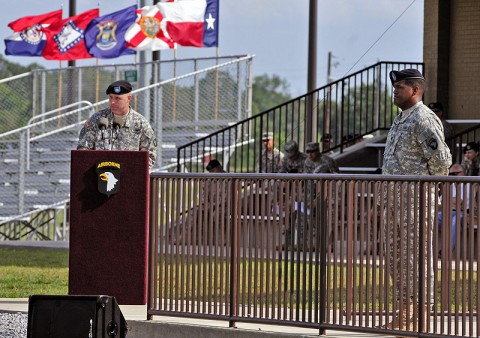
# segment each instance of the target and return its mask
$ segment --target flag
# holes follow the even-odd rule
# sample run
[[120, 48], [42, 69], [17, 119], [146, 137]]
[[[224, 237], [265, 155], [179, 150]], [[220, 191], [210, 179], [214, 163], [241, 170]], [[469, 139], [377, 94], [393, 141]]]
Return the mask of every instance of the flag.
[[218, 47], [218, 26], [219, 22], [218, 18], [219, 0], [180, 0], [175, 2], [161, 3], [156, 4], [159, 8], [166, 20], [166, 30], [169, 37], [176, 43], [182, 46], [205, 47]]
[[126, 47], [125, 33], [129, 27], [135, 23], [136, 19], [136, 12], [137, 6], [133, 5], [122, 10], [93, 19], [88, 25], [85, 31], [85, 44], [88, 51], [92, 56], [99, 58], [114, 58], [122, 55], [135, 54], [135, 50]]
[[154, 6], [145, 6], [136, 10], [137, 18], [134, 24], [129, 27], [125, 34], [125, 39], [128, 47], [140, 51], [150, 50], [154, 51], [162, 49], [167, 49], [174, 48], [174, 44], [171, 40], [165, 33], [165, 22], [163, 16], [158, 7]]
[[85, 46], [84, 36], [88, 23], [99, 16], [99, 9], [93, 9], [77, 15], [56, 22], [43, 29], [47, 37], [47, 41], [44, 49], [42, 55], [45, 59], [54, 60], [73, 60], [93, 57], [88, 52]]
[[46, 43], [46, 36], [43, 31], [43, 29], [53, 23], [62, 19], [62, 10], [59, 10], [35, 16], [29, 16], [23, 17], [15, 21], [9, 23], [8, 25], [15, 33], [4, 40], [6, 48], [4, 53], [7, 55], [30, 56], [41, 56], [41, 55]]

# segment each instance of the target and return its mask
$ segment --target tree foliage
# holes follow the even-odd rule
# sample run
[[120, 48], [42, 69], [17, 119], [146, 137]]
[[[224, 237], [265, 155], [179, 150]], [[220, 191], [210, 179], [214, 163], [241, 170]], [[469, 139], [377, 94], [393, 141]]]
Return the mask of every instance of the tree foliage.
[[255, 115], [266, 110], [270, 109], [291, 99], [291, 96], [289, 92], [289, 85], [286, 79], [282, 78], [277, 75], [272, 75], [264, 74], [259, 76], [254, 77], [252, 100], [252, 114]]

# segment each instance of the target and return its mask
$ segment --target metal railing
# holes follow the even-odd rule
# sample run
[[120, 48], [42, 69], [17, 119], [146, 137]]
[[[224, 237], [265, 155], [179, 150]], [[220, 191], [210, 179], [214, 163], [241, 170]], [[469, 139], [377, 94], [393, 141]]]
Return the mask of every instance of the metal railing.
[[[231, 327], [236, 321], [315, 328], [321, 333], [329, 329], [421, 337], [439, 337], [450, 336], [477, 337], [479, 332], [480, 282], [477, 272], [477, 260], [480, 250], [477, 228], [477, 214], [479, 203], [480, 177], [446, 177], [321, 174], [212, 174], [156, 173], [151, 175], [150, 239], [148, 316], [181, 316], [228, 321]], [[407, 322], [395, 329], [381, 327], [406, 310]], [[463, 198], [464, 203], [438, 203], [453, 191]], [[453, 209], [457, 212], [456, 241], [452, 243]], [[399, 230], [403, 223], [403, 219], [410, 227], [407, 234]], [[407, 285], [405, 298], [399, 295], [403, 284]], [[439, 226], [440, 211], [443, 215], [442, 230]], [[470, 186], [468, 190], [459, 191], [462, 184]], [[397, 302], [397, 296], [406, 301]]]
[[[3, 179], [0, 190], [0, 225], [2, 220], [16, 215], [20, 223], [25, 213], [66, 199], [69, 195], [70, 151], [76, 148], [79, 132], [84, 121], [97, 110], [108, 107], [108, 100], [98, 100], [109, 82], [122, 77], [122, 71], [145, 70], [145, 74], [152, 77], [144, 87], [137, 88], [136, 83], [131, 106], [137, 111], [148, 117], [156, 133], [158, 144], [156, 170], [165, 170], [176, 157], [176, 147], [196, 138], [198, 133], [208, 133], [250, 115], [249, 97], [251, 91], [247, 87], [250, 82], [252, 56], [232, 56], [219, 58], [179, 60], [173, 62], [165, 61], [142, 64], [79, 68], [64, 70], [45, 70], [0, 81], [0, 105], [4, 112], [0, 120], [5, 121], [4, 128], [22, 122], [19, 127], [0, 133], [0, 173]], [[78, 95], [67, 95], [58, 82], [49, 88], [48, 83], [54, 82], [58, 75], [70, 92], [72, 88], [78, 88]], [[171, 71], [171, 66], [176, 77], [164, 79]], [[24, 107], [27, 112], [19, 113], [15, 107]], [[195, 71], [186, 74], [185, 70], [191, 68]], [[71, 103], [78, 96], [79, 102]], [[89, 101], [84, 98], [92, 98], [97, 101]]]
[[[273, 132], [276, 146], [281, 152], [286, 141], [296, 140], [302, 150], [307, 142], [320, 141], [323, 135], [330, 134], [333, 143], [324, 145], [323, 151], [336, 151], [343, 152], [346, 147], [368, 134], [377, 133], [388, 130], [398, 111], [392, 100], [392, 88], [389, 77], [389, 71], [406, 68], [416, 68], [423, 72], [423, 63], [407, 62], [381, 62], [335, 81], [312, 92], [298, 97], [266, 111], [238, 122], [178, 148], [177, 161], [177, 171], [203, 172], [210, 158], [222, 159], [227, 172], [254, 172], [256, 160], [262, 149], [261, 135], [266, 132]], [[239, 143], [251, 139], [255, 141], [238, 147]], [[199, 162], [197, 158], [206, 159]]]

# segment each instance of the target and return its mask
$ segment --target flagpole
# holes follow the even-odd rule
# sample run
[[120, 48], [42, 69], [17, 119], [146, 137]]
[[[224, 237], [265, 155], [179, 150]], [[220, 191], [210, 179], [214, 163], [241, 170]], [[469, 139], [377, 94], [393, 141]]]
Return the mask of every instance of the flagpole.
[[[174, 81], [173, 94], [173, 109], [172, 114], [173, 114], [172, 118], [172, 122], [175, 122], [176, 120], [176, 80]], [[176, 46], [175, 44], [174, 53], [174, 61], [173, 74], [174, 80], [176, 77], [176, 70], [177, 52]]]
[[100, 59], [96, 58], [96, 91], [95, 89], [96, 101], [94, 102], [99, 102], [99, 66], [99, 60]]
[[[76, 0], [70, 0], [69, 3], [69, 17], [72, 17], [76, 15]], [[75, 67], [76, 65], [76, 64], [75, 60], [69, 60], [68, 63], [68, 67]]]
[[[215, 107], [214, 120], [218, 120], [218, 100], [219, 92], [218, 88], [219, 76], [219, 72], [218, 67], [216, 67], [216, 75], [215, 82], [216, 80], [215, 93]], [[220, 48], [216, 47], [216, 66], [219, 66], [218, 65], [219, 49]]]
[[[59, 69], [60, 67], [59, 76], [59, 85], [58, 92], [59, 90], [58, 101], [58, 106], [59, 110], [57, 116], [61, 116], [61, 112], [60, 108], [61, 108], [63, 86], [62, 81], [63, 83], [62, 71], [63, 73], [62, 66], [62, 62], [60, 59], [59, 64]], [[57, 122], [57, 127], [60, 127], [60, 119], [58, 119]]]

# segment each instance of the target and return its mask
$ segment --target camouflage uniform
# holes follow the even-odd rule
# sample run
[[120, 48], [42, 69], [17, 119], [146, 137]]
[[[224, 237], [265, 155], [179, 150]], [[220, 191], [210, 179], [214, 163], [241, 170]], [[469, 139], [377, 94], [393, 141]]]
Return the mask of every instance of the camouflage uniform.
[[84, 150], [111, 150], [127, 150], [144, 150], [149, 152], [149, 162], [150, 168], [155, 164], [157, 153], [157, 141], [153, 130], [149, 123], [142, 115], [130, 108], [129, 113], [124, 116], [124, 125], [119, 129], [117, 138], [111, 143], [112, 128], [107, 128], [105, 132], [105, 139], [102, 139], [102, 132], [99, 127], [99, 120], [103, 117], [108, 119], [108, 125], [112, 126], [114, 117], [109, 107], [97, 112], [87, 119], [83, 127], [80, 132], [77, 149]]
[[298, 157], [293, 159], [289, 157], [285, 156], [280, 162], [278, 172], [281, 173], [303, 173], [304, 171], [304, 166], [306, 158], [306, 155], [303, 153], [299, 153]]
[[338, 167], [335, 160], [328, 156], [323, 154], [321, 154], [320, 158], [316, 161], [310, 160], [308, 157], [305, 161], [304, 170], [305, 173], [338, 173], [339, 171]]
[[[295, 200], [291, 200], [292, 210], [290, 225], [285, 231], [286, 246], [288, 247], [293, 243], [295, 243], [295, 233], [294, 228], [298, 229], [296, 235], [298, 244], [300, 249], [303, 249], [303, 240], [304, 236], [303, 234], [305, 215], [300, 211], [302, 208], [298, 208], [299, 205], [303, 205], [304, 201], [303, 195], [304, 193], [302, 187], [296, 186], [294, 191], [290, 191], [289, 196], [295, 196]], [[285, 155], [280, 163], [278, 173], [303, 173], [306, 155], [298, 150], [298, 144], [292, 140], [285, 143]], [[285, 191], [281, 191], [281, 193], [286, 193]]]
[[465, 176], [478, 176], [480, 173], [480, 159], [477, 157], [467, 164], [464, 159], [461, 165], [464, 170], [465, 174]]
[[[403, 111], [396, 117], [388, 134], [383, 163], [382, 174], [387, 175], [447, 175], [451, 162], [451, 155], [448, 147], [445, 143], [442, 123], [438, 117], [420, 101], [410, 108]], [[419, 206], [419, 195], [415, 196], [414, 184], [403, 183], [402, 187], [391, 182], [385, 191], [385, 195], [390, 197], [390, 201], [385, 197], [385, 235], [390, 251], [389, 263], [390, 273], [401, 290], [396, 290], [396, 298], [405, 302], [410, 298], [416, 298], [413, 292], [418, 284], [418, 277], [413, 274], [419, 270], [415, 265], [416, 260], [415, 255], [419, 248], [426, 247], [426, 253], [430, 259], [430, 267], [433, 267], [433, 251], [432, 247], [434, 211], [435, 204], [433, 187], [426, 195], [427, 207], [430, 206], [429, 215], [425, 215], [427, 220], [426, 239], [425, 245], [415, 246], [415, 240], [419, 238], [419, 226], [414, 226], [419, 217], [418, 209], [413, 206]], [[428, 280], [433, 291], [433, 269], [428, 270], [427, 260], [425, 266]], [[403, 210], [397, 206], [403, 205]], [[397, 257], [395, 263], [393, 257]]]
[[[306, 185], [306, 193], [305, 195], [307, 208], [312, 210], [312, 217], [308, 218], [306, 231], [314, 238], [313, 243], [316, 243], [316, 236], [318, 228], [318, 224], [314, 221], [317, 219], [317, 211], [322, 210], [323, 203], [330, 204], [330, 208], [327, 206], [324, 210], [333, 210], [332, 207], [335, 201], [332, 195], [328, 200], [321, 201], [317, 199], [317, 194], [322, 187], [321, 187], [319, 182], [315, 180]], [[336, 161], [329, 156], [319, 152], [319, 143], [315, 142], [311, 142], [306, 145], [305, 150], [308, 153], [314, 153], [313, 159], [307, 156], [304, 166], [304, 173], [338, 173], [339, 171]]]
[[272, 152], [265, 149], [263, 149], [260, 155], [256, 160], [256, 172], [263, 173], [274, 173], [278, 171], [279, 164], [281, 160], [284, 156], [278, 149], [274, 148]]

